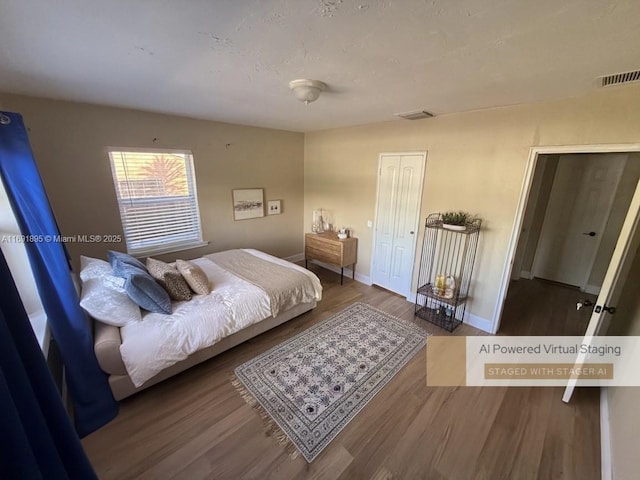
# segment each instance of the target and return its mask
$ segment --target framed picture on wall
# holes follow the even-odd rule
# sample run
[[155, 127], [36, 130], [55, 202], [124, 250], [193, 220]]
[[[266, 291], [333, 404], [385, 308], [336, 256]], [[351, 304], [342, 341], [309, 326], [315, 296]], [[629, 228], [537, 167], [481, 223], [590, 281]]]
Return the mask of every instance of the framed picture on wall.
[[232, 190], [233, 204], [234, 220], [239, 220], [264, 217], [264, 196], [262, 188], [255, 188], [253, 189], [236, 189]]
[[267, 204], [267, 214], [270, 215], [276, 215], [281, 213], [281, 200], [269, 200]]

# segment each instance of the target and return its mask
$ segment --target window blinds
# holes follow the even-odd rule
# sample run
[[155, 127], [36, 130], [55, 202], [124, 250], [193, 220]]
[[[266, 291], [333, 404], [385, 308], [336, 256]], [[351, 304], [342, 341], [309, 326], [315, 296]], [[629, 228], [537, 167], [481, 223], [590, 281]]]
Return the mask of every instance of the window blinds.
[[113, 179], [128, 253], [135, 255], [146, 255], [174, 249], [187, 248], [202, 243], [202, 233], [196, 192], [195, 177], [191, 152], [129, 150], [109, 150]]

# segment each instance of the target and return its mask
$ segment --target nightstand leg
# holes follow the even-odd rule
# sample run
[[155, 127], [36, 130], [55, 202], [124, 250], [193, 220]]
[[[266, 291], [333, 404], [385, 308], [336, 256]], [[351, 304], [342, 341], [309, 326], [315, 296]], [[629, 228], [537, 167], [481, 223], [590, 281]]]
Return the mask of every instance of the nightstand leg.
[[341, 267], [341, 285], [343, 285], [344, 269], [344, 267]]
[[305, 257], [305, 268], [308, 269], [308, 261]]

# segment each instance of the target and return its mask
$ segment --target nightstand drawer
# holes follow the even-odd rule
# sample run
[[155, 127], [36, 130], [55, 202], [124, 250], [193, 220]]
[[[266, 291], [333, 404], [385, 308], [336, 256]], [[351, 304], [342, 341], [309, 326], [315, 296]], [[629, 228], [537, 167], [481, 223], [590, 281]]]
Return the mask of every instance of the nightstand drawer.
[[341, 266], [341, 256], [339, 252], [333, 252], [325, 250], [311, 246], [305, 246], [305, 259], [312, 259], [332, 264], [337, 266]]
[[335, 242], [329, 241], [326, 238], [320, 237], [307, 236], [306, 239], [305, 247], [316, 250], [321, 250], [325, 252], [333, 254], [340, 257], [343, 249], [341, 244]]

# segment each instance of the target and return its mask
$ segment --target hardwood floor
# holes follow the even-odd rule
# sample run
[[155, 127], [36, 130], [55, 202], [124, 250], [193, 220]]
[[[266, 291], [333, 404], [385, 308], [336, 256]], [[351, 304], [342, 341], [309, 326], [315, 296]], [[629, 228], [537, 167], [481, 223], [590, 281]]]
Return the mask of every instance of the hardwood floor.
[[529, 280], [521, 279], [511, 282], [504, 311], [503, 318], [499, 334], [504, 335], [583, 335], [586, 330], [592, 309], [587, 306], [578, 311], [575, 304], [580, 300], [585, 299], [595, 302], [596, 296], [583, 293], [576, 288], [540, 279]]
[[[119, 417], [82, 441], [100, 479], [452, 479], [600, 479], [599, 389], [578, 388], [570, 405], [561, 402], [562, 388], [427, 388], [424, 350], [420, 353], [361, 411], [311, 465], [301, 457], [292, 460], [278, 443], [265, 435], [262, 420], [232, 387], [229, 377], [236, 366], [358, 300], [423, 326], [434, 335], [451, 335], [413, 316], [414, 306], [395, 294], [346, 279], [340, 287], [339, 275], [310, 264], [324, 284], [324, 298], [316, 309], [160, 384], [121, 402]], [[504, 317], [505, 334], [538, 335], [544, 325], [567, 333], [581, 326], [581, 317], [559, 312], [563, 294], [536, 281], [519, 280], [510, 290]], [[453, 335], [478, 335], [484, 333], [463, 324]]]

